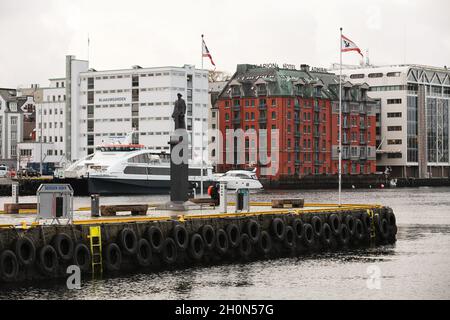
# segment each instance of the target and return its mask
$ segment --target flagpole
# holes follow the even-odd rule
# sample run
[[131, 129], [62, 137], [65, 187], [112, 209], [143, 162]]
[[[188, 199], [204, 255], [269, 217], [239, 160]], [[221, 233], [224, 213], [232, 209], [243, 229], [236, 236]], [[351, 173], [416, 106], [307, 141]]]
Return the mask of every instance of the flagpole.
[[339, 162], [338, 172], [339, 180], [339, 189], [338, 193], [339, 201], [339, 206], [341, 206], [341, 200], [342, 178], [342, 121], [342, 67], [342, 33], [343, 29], [341, 26], [340, 31], [340, 65], [339, 86], [339, 152], [338, 150]]
[[[204, 124], [203, 117], [203, 110], [204, 108], [202, 104], [201, 106], [201, 187], [200, 189], [201, 197], [203, 197], [203, 173], [204, 168], [203, 165], [204, 159], [203, 152], [204, 154], [203, 145], [204, 144], [203, 141], [204, 140], [203, 133], [203, 128]], [[201, 67], [202, 71], [204, 67], [203, 64], [203, 40], [204, 42], [203, 38], [204, 36], [202, 33], [201, 38], [202, 38], [201, 45]]]

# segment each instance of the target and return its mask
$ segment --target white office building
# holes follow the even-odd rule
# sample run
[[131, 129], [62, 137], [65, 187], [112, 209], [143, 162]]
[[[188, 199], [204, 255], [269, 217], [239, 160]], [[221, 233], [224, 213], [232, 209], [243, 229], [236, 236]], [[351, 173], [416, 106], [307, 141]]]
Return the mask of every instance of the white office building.
[[196, 69], [193, 65], [144, 68], [137, 66], [127, 69], [98, 71], [89, 68], [88, 61], [78, 60], [73, 56], [66, 56], [66, 78], [50, 79], [50, 88], [43, 88], [43, 102], [39, 107], [43, 114], [37, 114], [38, 130], [42, 131], [43, 142], [50, 142], [54, 144], [54, 152], [46, 158], [60, 162], [61, 155], [70, 162], [80, 159], [93, 152], [96, 146], [124, 137], [133, 131], [133, 142], [143, 145], [157, 153], [165, 152], [169, 153], [169, 135], [175, 129], [171, 116], [178, 92], [182, 94], [187, 106], [186, 123], [191, 143], [191, 158], [199, 162], [202, 157], [201, 151], [203, 146], [205, 162], [208, 158], [207, 148], [208, 144], [208, 71]]
[[29, 149], [23, 146], [24, 150], [33, 150], [33, 159], [38, 161], [55, 163], [58, 166], [63, 166], [66, 162], [66, 148], [65, 141], [66, 135], [65, 126], [66, 90], [65, 86], [66, 82], [66, 78], [57, 78], [55, 79], [50, 79], [50, 83], [49, 87], [45, 87], [39, 88], [41, 91], [42, 100], [36, 104], [36, 142], [46, 144], [47, 148], [42, 148], [42, 154], [40, 149], [31, 144], [29, 145], [34, 147]]
[[191, 144], [191, 158], [198, 162], [202, 157], [201, 151], [203, 146], [205, 162], [207, 160], [208, 114], [208, 71], [196, 69], [191, 65], [185, 65], [181, 67], [161, 67], [143, 68], [139, 66], [135, 66], [129, 69], [98, 71], [93, 69], [88, 69], [87, 61], [77, 60], [72, 56], [67, 56], [66, 63], [66, 99], [65, 103], [67, 112], [64, 123], [66, 132], [65, 147], [62, 151], [71, 162], [94, 152], [96, 146], [120, 137], [124, 137], [131, 132], [135, 132], [133, 136], [133, 142], [143, 145], [157, 153], [164, 152], [169, 153], [170, 148], [168, 143], [170, 134], [174, 129], [172, 114], [175, 100], [178, 92], [182, 94], [187, 106], [186, 117], [186, 124]]
[[450, 96], [450, 71], [446, 68], [439, 68], [416, 65], [401, 65], [397, 66], [373, 67], [349, 67], [342, 71], [347, 80], [354, 83], [368, 83], [370, 86], [369, 97], [381, 100], [381, 113], [377, 116], [379, 140], [377, 154], [377, 167], [383, 171], [387, 168], [391, 168], [393, 175], [401, 177], [448, 177], [450, 173], [450, 145], [449, 134], [450, 120], [449, 116]]

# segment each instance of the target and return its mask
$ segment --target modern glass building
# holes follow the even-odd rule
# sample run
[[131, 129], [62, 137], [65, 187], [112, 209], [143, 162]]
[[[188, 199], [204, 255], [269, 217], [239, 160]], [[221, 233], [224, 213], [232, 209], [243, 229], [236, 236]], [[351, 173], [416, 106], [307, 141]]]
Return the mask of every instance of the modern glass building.
[[375, 67], [371, 66], [348, 68], [343, 71], [348, 81], [355, 83], [365, 82], [370, 85], [369, 97], [381, 99], [381, 113], [377, 116], [378, 124], [377, 164], [378, 170], [383, 171], [387, 168], [392, 169], [392, 175], [406, 177], [448, 177], [450, 173], [449, 136], [450, 71], [446, 67], [441, 68], [417, 65], [401, 65], [395, 66]]

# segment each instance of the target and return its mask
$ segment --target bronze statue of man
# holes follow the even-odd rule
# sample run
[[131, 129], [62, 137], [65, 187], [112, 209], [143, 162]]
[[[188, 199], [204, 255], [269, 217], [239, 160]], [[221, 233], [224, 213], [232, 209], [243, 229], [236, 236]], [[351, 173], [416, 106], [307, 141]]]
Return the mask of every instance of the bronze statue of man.
[[186, 110], [186, 106], [185, 101], [181, 98], [182, 94], [178, 93], [177, 95], [179, 100], [175, 101], [174, 108], [172, 115], [172, 117], [174, 120], [175, 126], [175, 130], [178, 129], [186, 129], [185, 116]]

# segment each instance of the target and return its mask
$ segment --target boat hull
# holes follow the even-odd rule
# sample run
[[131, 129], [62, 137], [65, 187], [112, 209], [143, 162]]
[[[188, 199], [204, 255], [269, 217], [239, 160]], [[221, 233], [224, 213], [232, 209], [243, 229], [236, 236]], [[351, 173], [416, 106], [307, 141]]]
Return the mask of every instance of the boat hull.
[[[129, 179], [107, 178], [88, 178], [88, 189], [90, 194], [111, 195], [139, 195], [162, 194], [168, 194], [170, 191], [170, 181], [166, 180], [149, 180]], [[204, 181], [204, 188], [206, 188], [212, 183], [209, 181]]]

